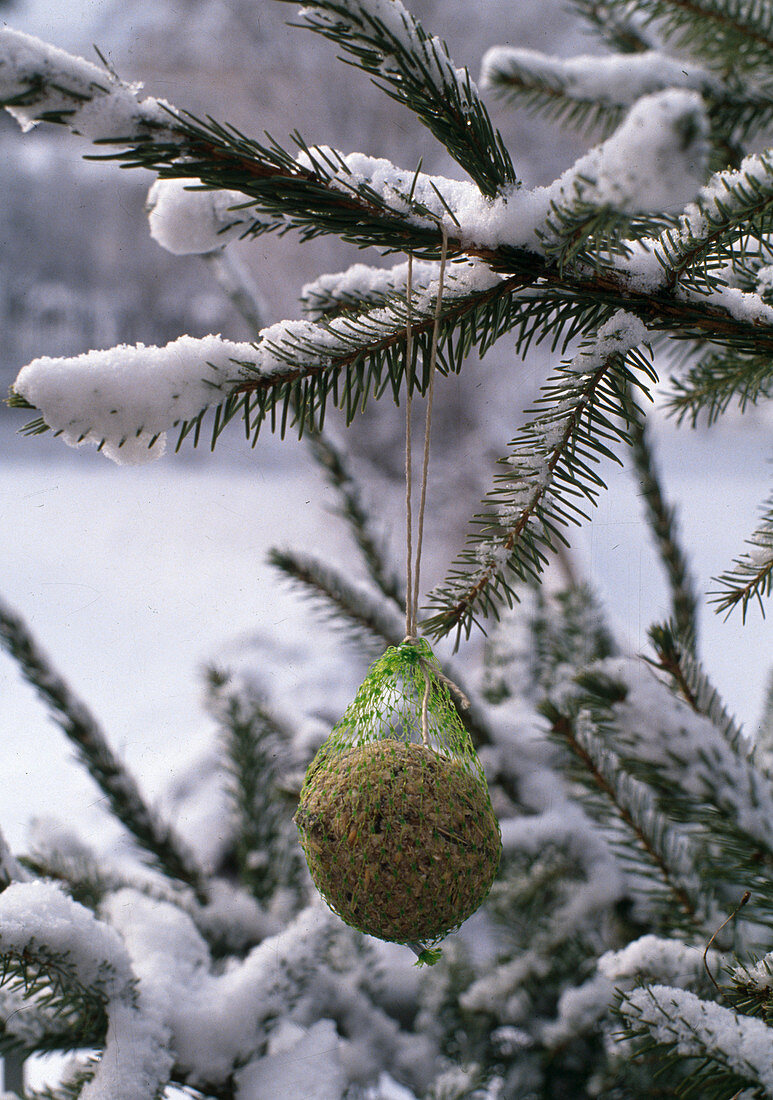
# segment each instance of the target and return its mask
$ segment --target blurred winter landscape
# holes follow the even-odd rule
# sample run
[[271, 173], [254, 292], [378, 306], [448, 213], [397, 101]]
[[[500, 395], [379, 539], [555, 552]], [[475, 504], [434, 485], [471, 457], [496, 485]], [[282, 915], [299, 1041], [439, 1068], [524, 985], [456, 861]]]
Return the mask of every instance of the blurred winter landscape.
[[[205, 443], [141, 468], [116, 467], [88, 448], [73, 452], [54, 439], [18, 437], [25, 413], [0, 407], [0, 591], [25, 618], [58, 667], [89, 705], [152, 799], [168, 807], [178, 826], [204, 854], [218, 842], [206, 829], [211, 807], [196, 775], [212, 746], [211, 724], [200, 708], [200, 669], [206, 661], [252, 660], [277, 699], [325, 694], [324, 720], [334, 721], [361, 678], [366, 660], [283, 584], [265, 560], [269, 547], [291, 545], [343, 563], [352, 552], [344, 526], [331, 518], [332, 496], [302, 442], [265, 435], [253, 451], [234, 427], [211, 456]], [[62, 132], [40, 130], [24, 137], [8, 116], [0, 121], [0, 385], [4, 393], [20, 367], [39, 354], [63, 355], [122, 342], [164, 343], [183, 333], [250, 339], [249, 329], [218, 287], [204, 260], [166, 254], [149, 236], [144, 207], [150, 176], [82, 160], [92, 150]], [[264, 128], [282, 140], [296, 127], [306, 140], [364, 152], [454, 175], [440, 147], [362, 75], [337, 62], [332, 48], [307, 33], [284, 26], [294, 9], [268, 0], [83, 0], [63, 6], [19, 0], [1, 10], [8, 24], [91, 58], [95, 41], [123, 78], [143, 81], [148, 92], [260, 134]], [[482, 362], [438, 386], [424, 590], [436, 582], [465, 534], [459, 518], [471, 513], [498, 456], [553, 362], [546, 346], [535, 350], [525, 364], [507, 358], [506, 339]], [[657, 420], [658, 459], [701, 590], [728, 565], [752, 529], [770, 481], [771, 423], [760, 415], [707, 431]], [[0, 749], [3, 777], [0, 823], [13, 849], [23, 848], [31, 819], [53, 816], [99, 847], [116, 839], [91, 783], [10, 659], [0, 655]], [[632, 477], [612, 466], [604, 473], [609, 486], [590, 524], [572, 533], [575, 569], [597, 588], [624, 649], [642, 650], [650, 623], [667, 613], [666, 591], [649, 541]], [[504, 0], [415, 0], [409, 6], [476, 76], [484, 50], [496, 43], [515, 43], [566, 55], [589, 49], [560, 3], [535, 0], [514, 5]], [[704, 606], [700, 633], [704, 660], [729, 707], [753, 738], [771, 667], [770, 630], [755, 607], [724, 622]], [[294, 238], [269, 236], [236, 248], [264, 303], [267, 323], [297, 314], [300, 287], [320, 272], [342, 270], [359, 254], [327, 238], [301, 246]], [[401, 558], [401, 413], [384, 402], [344, 436]], [[575, 138], [492, 104], [522, 178], [532, 185], [553, 179], [583, 148]]]

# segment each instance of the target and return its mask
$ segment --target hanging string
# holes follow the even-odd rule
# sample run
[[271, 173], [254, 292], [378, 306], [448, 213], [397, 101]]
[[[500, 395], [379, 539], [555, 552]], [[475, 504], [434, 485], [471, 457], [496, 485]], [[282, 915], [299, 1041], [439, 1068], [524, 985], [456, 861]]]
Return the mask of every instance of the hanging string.
[[406, 361], [405, 365], [406, 387], [405, 480], [406, 486], [406, 621], [405, 626], [406, 638], [412, 638], [414, 634], [413, 613], [412, 550], [412, 461], [411, 417], [412, 405], [412, 380], [411, 376], [413, 355], [412, 324], [412, 284], [413, 256], [409, 253], [408, 258], [406, 292]]
[[412, 400], [410, 372], [412, 368], [413, 351], [412, 324], [412, 257], [409, 253], [406, 290], [406, 390], [406, 571], [406, 639], [414, 639], [416, 635], [419, 594], [421, 558], [428, 477], [429, 451], [434, 384], [448, 245], [448, 235], [445, 226], [439, 222], [442, 238], [440, 265], [432, 335], [431, 340], [420, 497], [418, 514], [416, 554], [413, 561], [412, 534], [412, 446], [411, 423]]
[[448, 244], [447, 229], [440, 223], [442, 239], [440, 267], [431, 345], [429, 371], [429, 379], [425, 425], [421, 488], [418, 518], [418, 528], [416, 554], [414, 572], [413, 613], [413, 631], [415, 635], [419, 596], [419, 581], [428, 475], [430, 433], [439, 332]]

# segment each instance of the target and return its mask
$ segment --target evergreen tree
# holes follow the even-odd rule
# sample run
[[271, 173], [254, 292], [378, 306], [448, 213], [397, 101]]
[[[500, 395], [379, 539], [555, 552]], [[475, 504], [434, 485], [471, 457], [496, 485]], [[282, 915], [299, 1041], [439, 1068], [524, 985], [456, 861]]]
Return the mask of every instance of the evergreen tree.
[[[769, 705], [758, 753], [727, 712], [699, 659], [695, 587], [651, 448], [644, 409], [662, 362], [671, 370], [670, 409], [687, 425], [763, 402], [771, 390], [773, 159], [759, 148], [773, 119], [773, 7], [757, 0], [573, 0], [610, 53], [562, 60], [499, 46], [486, 56], [482, 85], [524, 107], [594, 132], [600, 141], [548, 188], [527, 189], [470, 76], [397, 0], [308, 0], [298, 18], [416, 115], [470, 178], [456, 181], [294, 139], [294, 151], [141, 95], [111, 72], [6, 28], [0, 31], [0, 101], [21, 123], [54, 122], [98, 143], [98, 155], [157, 172], [149, 203], [153, 236], [172, 251], [212, 254], [216, 274], [256, 326], [261, 310], [219, 253], [232, 239], [296, 230], [303, 242], [321, 234], [413, 258], [387, 270], [359, 265], [304, 288], [305, 319], [263, 327], [253, 343], [183, 337], [164, 348], [121, 347], [68, 359], [37, 359], [19, 372], [9, 403], [34, 414], [26, 430], [94, 444], [117, 462], [158, 458], [171, 431], [179, 446], [207, 435], [213, 445], [237, 418], [253, 441], [263, 427], [303, 434], [336, 491], [360, 552], [367, 588], [313, 555], [275, 551], [272, 563], [372, 650], [400, 642], [406, 592], [344, 449], [323, 423], [330, 404], [350, 423], [367, 400], [429, 392], [434, 372], [461, 373], [467, 353], [508, 337], [519, 353], [544, 340], [562, 357], [501, 463], [465, 547], [429, 600], [424, 633], [461, 642], [485, 619], [489, 635], [482, 666], [465, 676], [462, 718], [486, 768], [504, 839], [501, 873], [469, 937], [461, 930], [432, 971], [411, 972], [398, 950], [363, 938], [314, 902], [290, 819], [312, 742], [311, 711], [289, 713], [244, 670], [210, 669], [205, 686], [221, 749], [217, 778], [227, 795], [226, 849], [208, 868], [148, 803], [98, 725], [12, 609], [0, 606], [0, 638], [75, 747], [142, 859], [136, 866], [110, 865], [76, 839], [41, 837], [23, 858], [0, 848], [1, 1041], [4, 1052], [77, 1051], [53, 1097], [128, 1100], [172, 1094], [244, 1100], [273, 1096], [330, 1098], [751, 1097], [773, 1097], [772, 929], [773, 783], [769, 766]], [[643, 659], [622, 653], [591, 590], [569, 571], [559, 592], [539, 584], [604, 488], [597, 463], [611, 457], [634, 467], [672, 596], [671, 620], [653, 624]], [[768, 498], [748, 546], [717, 580], [712, 598], [720, 612], [764, 602], [773, 588], [773, 511]]]

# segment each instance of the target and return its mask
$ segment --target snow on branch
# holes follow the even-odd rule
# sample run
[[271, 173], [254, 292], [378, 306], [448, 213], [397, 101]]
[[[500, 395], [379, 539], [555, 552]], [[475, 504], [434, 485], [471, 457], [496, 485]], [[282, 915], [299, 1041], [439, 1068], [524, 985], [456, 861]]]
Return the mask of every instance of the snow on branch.
[[[721, 898], [729, 891], [734, 895], [741, 884], [752, 893], [746, 920], [767, 923], [773, 907], [770, 870], [773, 865], [773, 783], [769, 774], [756, 762], [747, 742], [703, 690], [692, 699], [693, 688], [700, 689], [698, 681], [680, 683], [677, 669], [676, 686], [686, 690], [686, 701], [679, 700], [672, 683], [664, 683], [656, 673], [645, 675], [640, 661], [609, 657], [589, 667], [576, 687], [574, 701], [566, 691], [560, 706], [568, 712], [560, 720], [572, 724], [574, 714], [589, 711], [629, 773], [641, 779], [654, 794], [657, 805], [672, 823], [687, 822], [704, 893]], [[695, 704], [700, 701], [708, 707], [708, 714], [696, 713]], [[724, 857], [718, 862], [711, 854], [720, 845]], [[673, 678], [675, 670], [664, 668]]]
[[[686, 944], [681, 941], [648, 933], [629, 943], [623, 948], [606, 952], [598, 959], [597, 970], [612, 982], [617, 983], [623, 979], [669, 981], [679, 985], [704, 983], [706, 977], [704, 966], [704, 948]], [[711, 949], [707, 955], [707, 963], [716, 966], [719, 954]]]
[[[430, 604], [439, 610], [423, 623], [424, 629], [437, 638], [455, 630], [468, 636], [477, 614], [496, 613], [498, 605], [516, 598], [508, 578], [524, 579], [541, 574], [557, 539], [565, 543], [560, 527], [587, 519], [584, 503], [593, 504], [604, 484], [592, 466], [603, 457], [616, 457], [603, 440], [626, 440], [626, 401], [621, 385], [626, 380], [641, 388], [645, 383], [626, 366], [626, 357], [648, 337], [643, 323], [631, 315], [619, 310], [599, 328], [594, 338], [548, 382], [538, 403], [538, 415], [523, 427], [511, 444], [511, 454], [500, 462], [504, 470], [495, 476], [495, 485], [484, 501], [484, 512], [474, 519], [467, 546], [451, 568], [444, 584], [430, 595]], [[640, 355], [631, 363], [646, 380], [653, 381], [652, 369]]]
[[653, 791], [627, 770], [622, 760], [609, 746], [609, 739], [589, 712], [582, 711], [572, 723], [557, 715], [553, 715], [553, 733], [564, 741], [577, 762], [576, 774], [589, 791], [601, 820], [611, 827], [610, 841], [628, 875], [630, 892], [641, 895], [644, 903], [650, 906], [664, 891], [678, 908], [668, 913], [672, 922], [690, 928], [701, 927], [713, 909], [713, 899], [699, 872], [698, 852], [687, 830], [669, 821], [658, 806]]
[[449, 152], [472, 177], [482, 192], [489, 198], [518, 186], [514, 169], [501, 135], [495, 131], [468, 71], [454, 66], [444, 42], [428, 34], [400, 0], [306, 0], [298, 13], [304, 24], [343, 47], [355, 64], [373, 75], [391, 97], [407, 105], [445, 146]]
[[482, 59], [481, 85], [504, 97], [517, 97], [533, 108], [540, 108], [553, 118], [570, 120], [575, 124], [594, 124], [601, 120], [613, 125], [619, 122], [624, 111], [642, 97], [671, 88], [688, 89], [715, 96], [719, 94], [721, 87], [719, 80], [700, 66], [674, 59], [659, 51], [649, 50], [641, 53], [557, 58], [534, 50], [507, 46], [497, 46], [488, 50]]
[[[267, 416], [282, 407], [282, 426], [286, 424], [291, 403], [300, 432], [310, 420], [321, 419], [329, 396], [352, 417], [369, 392], [392, 385], [396, 396], [406, 377], [422, 386], [424, 378], [416, 376], [421, 353], [431, 337], [437, 281], [418, 289], [413, 306], [414, 360], [407, 371], [404, 359], [406, 314], [404, 302], [398, 298], [353, 318], [335, 317], [329, 322], [285, 321], [261, 330], [257, 344], [234, 343], [213, 335], [200, 339], [184, 336], [162, 348], [124, 345], [71, 358], [39, 358], [21, 370], [12, 390], [12, 403], [40, 411], [42, 418], [28, 425], [29, 432], [52, 429], [73, 445], [94, 441], [113, 460], [138, 463], [160, 457], [165, 447], [165, 433], [178, 425], [183, 439], [190, 429], [198, 431], [207, 408], [216, 407], [213, 440], [239, 411], [257, 432]], [[442, 369], [459, 369], [450, 335], [483, 343], [518, 321], [510, 284], [483, 264], [459, 265], [447, 280], [441, 322]]]
[[270, 937], [223, 971], [213, 962], [206, 944], [188, 915], [173, 905], [148, 898], [132, 890], [122, 890], [108, 898], [104, 906], [106, 916], [123, 939], [139, 983], [151, 1002], [162, 1006], [177, 1064], [190, 1084], [224, 1085], [237, 1068], [252, 1063], [275, 1022], [286, 1018], [320, 970], [336, 919], [323, 907], [305, 910], [280, 933]]
[[[542, 1033], [543, 1041], [550, 1047], [557, 1047], [582, 1033], [592, 1030], [607, 1013], [615, 1001], [615, 992], [628, 990], [643, 980], [675, 983], [681, 986], [703, 986], [706, 981], [702, 949], [671, 939], [649, 933], [615, 951], [608, 951], [599, 957], [594, 974], [580, 985], [565, 990], [559, 999], [557, 1018], [544, 1026]], [[719, 962], [717, 952], [710, 951], [707, 958], [708, 964], [715, 968]]]
[[163, 101], [150, 97], [141, 98], [141, 85], [124, 83], [108, 70], [69, 54], [30, 35], [4, 27], [0, 29], [0, 105], [5, 106], [26, 131], [40, 121], [64, 124], [75, 132], [95, 141], [129, 140], [152, 135], [160, 141], [173, 141], [171, 108]]
[[[303, 286], [300, 299], [304, 312], [313, 320], [348, 310], [358, 310], [368, 305], [383, 304], [391, 297], [405, 294], [408, 264], [404, 262], [389, 268], [376, 268], [358, 262], [342, 272], [324, 274]], [[436, 262], [413, 260], [412, 285], [420, 290], [438, 277], [439, 266]], [[449, 269], [449, 278], [454, 279], [454, 267]]]
[[[640, 663], [618, 658], [610, 658], [593, 667], [598, 674], [621, 686], [621, 698], [612, 705], [618, 748], [626, 760], [634, 759], [646, 767], [666, 799], [687, 798], [697, 807], [712, 807], [711, 818], [712, 829], [717, 829], [723, 821], [741, 834], [749, 855], [759, 859], [764, 852], [769, 860], [773, 857], [773, 782], [756, 764], [740, 738], [733, 744], [724, 730], [707, 717], [676, 701], [670, 688], [655, 675], [643, 676]], [[700, 820], [694, 809], [690, 816], [691, 820]]]
[[[716, 1003], [703, 1000], [690, 991], [659, 984], [634, 990], [623, 996], [619, 1009], [632, 1035], [644, 1038], [684, 1058], [696, 1058], [713, 1083], [717, 1084], [717, 1076], [723, 1072], [731, 1078], [726, 1084], [728, 1091], [745, 1087], [761, 1090], [765, 1096], [773, 1096], [773, 1034], [764, 1020], [740, 1015]], [[697, 1086], [694, 1076], [690, 1081]]]
[[[155, 99], [139, 100], [137, 88], [118, 82], [109, 72], [15, 31], [0, 31], [0, 101], [18, 112], [22, 101], [26, 119], [56, 120], [97, 141], [127, 146], [113, 156], [127, 165], [148, 168], [167, 178], [200, 180], [207, 188], [232, 192], [226, 198], [201, 199], [197, 215], [185, 211], [179, 192], [155, 192], [157, 233], [174, 248], [202, 247], [196, 236], [202, 229], [187, 222], [178, 233], [176, 218], [206, 223], [203, 243], [217, 248], [219, 229], [238, 230], [226, 219], [233, 213], [241, 235], [250, 236], [278, 227], [295, 226], [306, 237], [329, 231], [351, 241], [437, 254], [440, 238], [437, 222], [443, 220], [454, 247], [488, 249], [506, 246], [544, 254], [539, 235], [552, 211], [577, 200], [626, 213], [679, 208], [696, 194], [704, 176], [705, 112], [696, 92], [676, 88], [641, 98], [611, 138], [582, 157], [549, 187], [511, 190], [491, 200], [476, 184], [401, 170], [386, 160], [355, 153], [344, 155], [326, 147], [307, 147], [296, 134], [301, 153], [293, 157], [272, 141], [264, 145], [212, 120], [205, 122], [167, 108]], [[74, 86], [66, 111], [55, 98], [69, 81]], [[379, 13], [394, 16], [395, 0], [378, 0]], [[240, 213], [231, 210], [238, 195], [245, 196]], [[246, 213], [250, 206], [266, 219]]]
[[[166, 250], [175, 255], [205, 254], [222, 249], [231, 241], [247, 235], [258, 236], [260, 223], [255, 218], [250, 200], [241, 192], [202, 188], [189, 180], [159, 179], [151, 186], [147, 200], [147, 207], [151, 237]], [[281, 227], [282, 222], [268, 221], [262, 224], [265, 232]]]
[[327, 175], [328, 185], [375, 198], [382, 204], [408, 217], [417, 224], [443, 221], [453, 246], [456, 241], [464, 250], [510, 248], [523, 248], [539, 255], [546, 255], [544, 240], [553, 238], [555, 213], [579, 203], [595, 211], [606, 210], [622, 215], [679, 210], [696, 196], [705, 179], [709, 155], [707, 116], [700, 95], [689, 90], [672, 89], [639, 99], [610, 138], [586, 153], [549, 186], [517, 190], [490, 202], [471, 183], [402, 170], [382, 158], [372, 158], [360, 153], [345, 154], [325, 147], [311, 147], [296, 159], [301, 166]]
[[720, 71], [735, 70], [757, 72], [770, 69], [773, 57], [773, 11], [769, 4], [755, 0], [636, 0], [636, 14], [645, 25], [651, 25], [657, 33], [688, 53], [702, 58], [705, 63], [715, 64]]
[[72, 358], [41, 357], [20, 370], [12, 392], [40, 412], [44, 423], [72, 446], [95, 442], [107, 456], [120, 463], [135, 464], [158, 458], [165, 451], [165, 432], [179, 422], [197, 417], [206, 408], [225, 399], [230, 381], [237, 373], [236, 361], [254, 356], [252, 344], [237, 344], [212, 335], [201, 339], [184, 336], [163, 347], [121, 345], [105, 351], [91, 351]]
[[128, 995], [134, 978], [128, 956], [117, 933], [95, 917], [91, 911], [67, 897], [59, 886], [39, 881], [12, 883], [0, 896], [0, 953], [21, 956], [26, 952], [34, 957], [47, 953], [63, 961], [63, 971], [93, 997], [107, 1001], [120, 995]]
[[[767, 231], [773, 203], [773, 154], [766, 153], [746, 155], [738, 169], [718, 171], [702, 188], [696, 200], [688, 205], [675, 226], [664, 230], [654, 247], [663, 267], [681, 278], [687, 275], [708, 281], [707, 267], [717, 267], [731, 257], [730, 247], [736, 241], [742, 238], [748, 248], [748, 240], [767, 240]], [[752, 310], [769, 322], [773, 314], [757, 294], [743, 294], [732, 287], [716, 291], [731, 311]]]
[[[168, 1048], [169, 1035], [158, 1004], [138, 990], [128, 954], [118, 933], [81, 905], [67, 897], [57, 885], [37, 881], [10, 885], [0, 896], [0, 948], [6, 980], [25, 987], [29, 995], [41, 998], [44, 1022], [52, 1001], [80, 1012], [87, 1010], [97, 1017], [103, 1011], [107, 1021], [104, 1052], [93, 1077], [80, 1094], [86, 1100], [145, 1100], [167, 1082], [174, 1060]], [[28, 1012], [19, 1020], [22, 1041], [32, 1022]], [[4, 1025], [13, 1034], [13, 1016]]]
[[657, 655], [655, 667], [667, 674], [679, 695], [684, 698], [695, 713], [707, 717], [736, 754], [743, 759], [753, 758], [753, 744], [726, 708], [722, 698], [690, 646], [691, 638], [686, 639], [670, 621], [664, 624], [653, 624], [649, 631], [649, 636]]

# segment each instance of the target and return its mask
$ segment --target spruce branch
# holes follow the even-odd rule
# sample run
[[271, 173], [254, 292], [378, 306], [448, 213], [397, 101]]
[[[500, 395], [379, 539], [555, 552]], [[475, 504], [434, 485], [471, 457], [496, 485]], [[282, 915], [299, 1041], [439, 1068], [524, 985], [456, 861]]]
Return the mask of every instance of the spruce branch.
[[[436, 222], [443, 220], [449, 233], [449, 255], [463, 253], [481, 260], [503, 274], [523, 276], [519, 285], [541, 284], [562, 296], [603, 299], [608, 305], [632, 310], [652, 329], [664, 328], [679, 338], [704, 338], [763, 354], [773, 342], [767, 315], [739, 315], [732, 302], [694, 302], [668, 288], [638, 287], [620, 260], [609, 273], [577, 270], [556, 273], [554, 261], [520, 245], [475, 243], [479, 217], [465, 228], [452, 196], [443, 194], [444, 181], [396, 169], [390, 170], [387, 183], [377, 181], [376, 163], [357, 155], [352, 160], [331, 149], [308, 148], [298, 136], [299, 156], [292, 156], [270, 138], [263, 144], [213, 120], [200, 120], [155, 102], [117, 131], [97, 132], [96, 141], [125, 147], [111, 156], [125, 165], [148, 168], [167, 178], [200, 180], [205, 186], [239, 192], [254, 203], [257, 219], [255, 232], [265, 232], [265, 214], [285, 228], [295, 226], [304, 237], [331, 232], [345, 240], [433, 257], [439, 256], [442, 235]], [[1, 31], [0, 52], [10, 55], [10, 74], [0, 89], [0, 102], [13, 99], [21, 88], [29, 101], [26, 118], [30, 121], [46, 113], [50, 103], [40, 88], [39, 72], [50, 70], [55, 62], [62, 68], [87, 64], [33, 40], [33, 64], [17, 65], [14, 32]], [[140, 126], [148, 112], [163, 118], [163, 128]], [[497, 198], [485, 217], [504, 214], [507, 203]], [[81, 96], [89, 104], [88, 81], [83, 80]], [[136, 108], [136, 91], [132, 91], [132, 102]]]
[[749, 604], [755, 599], [763, 616], [765, 616], [765, 606], [763, 602], [773, 591], [773, 493], [765, 503], [759, 525], [747, 543], [751, 549], [738, 557], [730, 568], [714, 580], [719, 587], [710, 593], [717, 612], [729, 614], [739, 604], [744, 622]]
[[202, 873], [172, 828], [147, 806], [134, 779], [109, 747], [101, 728], [84, 703], [74, 694], [43, 653], [21, 618], [0, 600], [0, 644], [17, 663], [23, 676], [35, 689], [50, 709], [54, 719], [74, 745], [80, 759], [105, 796], [112, 811], [141, 847], [165, 873], [191, 887], [200, 898], [206, 898], [207, 885]]
[[206, 684], [209, 708], [218, 722], [230, 777], [229, 793], [236, 823], [235, 850], [240, 880], [259, 901], [268, 903], [278, 888], [292, 886], [298, 877], [298, 853], [286, 806], [277, 792], [282, 760], [291, 742], [292, 732], [284, 728], [261, 699], [236, 687], [228, 673], [213, 667], [207, 670]]
[[[54, 951], [43, 944], [26, 946], [23, 950], [7, 950], [0, 939], [0, 1010], [4, 1007], [2, 998], [23, 996], [23, 1005], [12, 1008], [14, 1015], [21, 1014], [17, 1023], [24, 1034], [26, 1022], [30, 1032], [37, 1031], [34, 1050], [39, 1051], [72, 1050], [80, 1046], [103, 1045], [107, 1025], [107, 998], [97, 985], [83, 984], [67, 953]], [[4, 1028], [0, 1041], [0, 1048], [7, 1050], [28, 1049], [13, 1031]]]
[[687, 419], [694, 428], [703, 414], [709, 425], [716, 422], [734, 402], [743, 413], [749, 405], [754, 405], [773, 396], [773, 367], [768, 356], [709, 351], [681, 377], [671, 376], [671, 391], [667, 397], [667, 407], [679, 423]]
[[[308, 428], [320, 429], [329, 399], [344, 411], [348, 423], [369, 399], [391, 391], [397, 401], [402, 385], [423, 389], [428, 381], [428, 355], [434, 323], [435, 301], [429, 296], [413, 305], [413, 357], [406, 365], [406, 303], [401, 297], [353, 317], [344, 316], [321, 322], [287, 321], [264, 329], [257, 344], [237, 344], [212, 336], [197, 340], [185, 336], [162, 348], [121, 348], [87, 354], [72, 360], [37, 359], [21, 371], [13, 390], [29, 404], [36, 402], [42, 416], [26, 428], [37, 433], [46, 424], [70, 442], [94, 441], [119, 460], [125, 446], [134, 462], [156, 457], [155, 446], [170, 428], [178, 427], [178, 449], [189, 435], [197, 444], [207, 412], [212, 413], [212, 447], [229, 424], [241, 416], [247, 436], [255, 441], [265, 422], [283, 434], [291, 424], [301, 436]], [[439, 367], [442, 373], [460, 370], [466, 353], [475, 345], [484, 350], [508, 329], [521, 325], [526, 340], [549, 325], [555, 314], [554, 304], [523, 302], [513, 294], [521, 279], [505, 280], [488, 272], [472, 289], [463, 278], [449, 279], [440, 320]], [[149, 385], [125, 386], [125, 374], [114, 368], [130, 362], [133, 376], [148, 374]], [[570, 304], [556, 326], [559, 332], [575, 318]], [[72, 372], [74, 384], [61, 390], [63, 372]], [[99, 401], [95, 401], [93, 381], [100, 376]]]
[[624, 1024], [624, 1034], [635, 1042], [635, 1049], [640, 1056], [656, 1057], [665, 1074], [670, 1069], [689, 1068], [689, 1076], [680, 1092], [706, 1100], [723, 1100], [742, 1095], [761, 1099], [773, 1095], [773, 1081], [770, 1070], [773, 1046], [770, 1030], [762, 1021], [743, 1016], [713, 1002], [703, 1000], [690, 991], [661, 985], [633, 989], [623, 995], [617, 1008]]
[[616, 52], [628, 55], [639, 53], [653, 48], [653, 40], [645, 31], [640, 19], [636, 19], [636, 12], [627, 5], [623, 7], [615, 0], [570, 0], [570, 7], [574, 8], [591, 26], [596, 33]]
[[633, 463], [639, 482], [640, 491], [645, 504], [645, 513], [669, 583], [673, 618], [677, 634], [694, 650], [697, 642], [698, 603], [695, 591], [695, 585], [686, 556], [678, 538], [675, 507], [667, 503], [650, 442], [645, 416], [629, 387], [626, 388], [626, 412]]
[[[380, 235], [383, 247], [418, 250], [435, 236], [430, 219], [407, 230], [405, 214], [406, 205], [420, 215], [421, 205], [407, 201], [415, 173], [404, 173], [405, 194], [401, 196], [399, 215], [368, 183], [358, 184], [352, 172], [333, 150], [311, 150], [295, 135], [301, 158], [291, 156], [268, 135], [265, 143], [252, 140], [234, 128], [220, 125], [213, 119], [200, 120], [150, 96], [140, 101], [137, 89], [117, 79], [111, 72], [8, 28], [0, 28], [0, 102], [25, 125], [39, 120], [60, 124], [102, 145], [124, 146], [123, 151], [104, 158], [121, 160], [126, 166], [151, 168], [163, 178], [198, 180], [207, 187], [241, 193], [248, 199], [240, 208], [240, 218], [245, 220], [249, 199], [264, 200], [260, 210], [271, 219], [260, 218], [240, 228], [243, 237], [296, 226], [305, 238], [329, 231], [360, 243], [376, 243]], [[360, 221], [365, 234], [357, 231], [354, 222]]]
[[570, 712], [586, 708], [614, 746], [624, 768], [646, 783], [669, 820], [689, 827], [695, 843], [703, 853], [703, 877], [726, 901], [745, 889], [751, 890], [755, 918], [767, 924], [772, 910], [771, 869], [773, 865], [773, 789], [769, 775], [755, 761], [750, 746], [727, 713], [693, 656], [676, 642], [669, 627], [654, 628], [653, 638], [662, 655], [661, 665], [698, 719], [676, 706], [670, 687], [624, 673], [616, 679], [606, 675], [603, 665], [578, 677], [581, 691]]
[[748, 743], [743, 732], [734, 719], [727, 711], [719, 693], [696, 657], [688, 634], [686, 642], [675, 623], [654, 624], [649, 631], [649, 636], [657, 656], [654, 666], [669, 677], [675, 688], [695, 713], [707, 717], [726, 740], [734, 751], [744, 754], [748, 752]]
[[383, 651], [384, 646], [398, 646], [405, 635], [404, 622], [394, 608], [377, 601], [367, 592], [344, 578], [341, 573], [312, 556], [287, 550], [272, 549], [269, 553], [268, 561], [303, 590], [319, 607], [321, 611], [348, 631], [354, 631], [356, 639], [375, 654]]
[[765, 0], [636, 0], [636, 12], [646, 25], [651, 25], [674, 46], [701, 57], [721, 70], [732, 67], [753, 71], [769, 69], [773, 63], [773, 11]]
[[376, 84], [392, 98], [408, 106], [474, 180], [484, 195], [491, 198], [518, 185], [511, 159], [501, 135], [495, 130], [467, 70], [455, 68], [444, 42], [429, 34], [399, 0], [387, 4], [380, 0], [310, 0], [302, 5], [300, 26], [307, 26], [340, 46], [356, 66], [371, 74]]
[[699, 859], [686, 832], [669, 822], [658, 808], [653, 794], [646, 785], [628, 772], [619, 757], [607, 745], [608, 738], [600, 736], [590, 713], [582, 710], [574, 719], [548, 701], [541, 708], [549, 721], [552, 735], [568, 750], [576, 765], [572, 772], [589, 792], [594, 813], [605, 823], [619, 822], [624, 833], [613, 839], [616, 851], [629, 870], [635, 869], [667, 892], [676, 907], [665, 911], [668, 921], [689, 929], [699, 928], [714, 905], [697, 871]]
[[722, 79], [702, 66], [690, 63], [640, 43], [640, 49], [633, 53], [565, 58], [553, 57], [533, 50], [500, 46], [491, 48], [483, 57], [481, 83], [502, 99], [548, 120], [586, 134], [597, 131], [606, 136], [619, 125], [635, 100], [641, 96], [674, 87], [694, 89], [702, 95], [711, 124], [711, 142], [717, 150], [717, 167], [724, 167], [740, 158], [737, 149], [740, 134], [747, 140], [767, 127], [773, 117], [773, 99], [766, 91], [733, 76]]
[[[749, 154], [737, 169], [721, 171], [713, 176], [695, 203], [689, 205], [675, 226], [666, 228], [654, 244], [654, 252], [667, 273], [672, 286], [679, 280], [682, 284], [707, 293], [713, 289], [726, 286], [726, 273], [723, 268], [735, 260], [733, 246], [740, 241], [744, 241], [744, 249], [748, 252], [750, 239], [764, 245], [773, 227], [773, 153]], [[741, 291], [724, 290], [730, 300]], [[761, 301], [757, 315], [768, 316]], [[750, 302], [747, 308], [753, 316], [753, 308]]]
[[443, 585], [430, 594], [430, 603], [439, 610], [423, 624], [425, 631], [438, 638], [456, 629], [458, 637], [469, 634], [479, 615], [497, 614], [498, 606], [518, 599], [510, 577], [522, 581], [540, 576], [557, 541], [567, 543], [560, 528], [587, 518], [586, 505], [593, 505], [605, 483], [593, 467], [602, 457], [619, 460], [607, 444], [627, 440], [625, 385], [645, 388], [645, 381], [655, 380], [649, 361], [631, 351], [646, 338], [646, 330], [630, 316], [618, 313], [606, 322], [573, 360], [563, 365], [545, 387], [537, 405], [538, 416], [526, 424], [511, 443], [511, 455], [501, 463], [506, 469], [495, 476], [495, 487], [484, 501], [485, 511], [475, 518], [466, 549], [457, 557]]
[[481, 83], [499, 97], [551, 120], [584, 132], [601, 129], [606, 135], [618, 126], [631, 106], [639, 97], [674, 87], [691, 88], [705, 95], [716, 94], [720, 86], [716, 77], [700, 67], [679, 62], [658, 51], [648, 49], [631, 55], [555, 57], [534, 50], [496, 45], [483, 56]]

